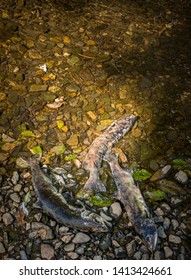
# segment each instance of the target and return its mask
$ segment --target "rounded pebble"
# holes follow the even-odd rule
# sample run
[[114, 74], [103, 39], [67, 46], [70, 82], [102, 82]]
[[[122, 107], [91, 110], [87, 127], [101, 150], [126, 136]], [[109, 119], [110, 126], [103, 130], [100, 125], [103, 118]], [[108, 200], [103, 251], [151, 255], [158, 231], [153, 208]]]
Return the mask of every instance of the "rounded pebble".
[[81, 232], [78, 232], [75, 236], [72, 241], [74, 244], [80, 244], [89, 242], [91, 239], [89, 236], [89, 235], [86, 234]]
[[51, 245], [47, 244], [41, 244], [41, 255], [42, 259], [45, 259], [50, 260], [54, 258], [54, 249]]

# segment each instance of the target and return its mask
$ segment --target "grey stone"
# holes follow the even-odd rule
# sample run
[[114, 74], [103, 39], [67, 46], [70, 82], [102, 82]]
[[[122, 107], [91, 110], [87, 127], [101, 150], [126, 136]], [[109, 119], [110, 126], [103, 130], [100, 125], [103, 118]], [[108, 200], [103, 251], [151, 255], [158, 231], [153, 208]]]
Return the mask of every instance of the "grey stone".
[[19, 203], [20, 203], [21, 200], [18, 194], [19, 193], [12, 193], [10, 196], [10, 197], [14, 202]]
[[81, 246], [75, 249], [75, 251], [76, 253], [80, 255], [84, 254], [85, 249]]
[[127, 254], [130, 258], [131, 257], [135, 254], [136, 248], [136, 242], [137, 241], [134, 240], [130, 241], [127, 245], [126, 243], [126, 248]]
[[17, 171], [15, 171], [14, 170], [13, 175], [11, 179], [12, 182], [15, 186], [17, 184], [19, 179], [19, 175]]
[[0, 254], [2, 254], [6, 252], [4, 245], [1, 241], [0, 243]]
[[163, 226], [164, 230], [168, 230], [170, 225], [170, 219], [166, 217], [165, 218], [163, 222]]
[[89, 242], [91, 240], [90, 236], [84, 233], [80, 232], [78, 232], [75, 236], [72, 241], [74, 244], [78, 244], [85, 243]]
[[163, 216], [164, 214], [163, 210], [162, 209], [158, 207], [155, 211], [154, 210], [155, 215], [159, 216]]
[[164, 248], [165, 257], [166, 259], [173, 256], [173, 252], [170, 247], [166, 246]]
[[68, 243], [68, 244], [64, 246], [64, 250], [67, 252], [69, 252], [74, 251], [75, 245], [72, 243]]
[[79, 255], [75, 252], [70, 252], [67, 254], [69, 258], [74, 259], [72, 260], [78, 259]]
[[14, 220], [13, 216], [9, 213], [4, 213], [2, 218], [4, 223], [6, 226], [11, 224]]
[[111, 245], [111, 234], [106, 234], [106, 236], [103, 236], [103, 237], [100, 241], [99, 245], [102, 250], [104, 250], [108, 249]]
[[45, 259], [50, 260], [54, 258], [54, 253], [55, 253], [54, 249], [51, 245], [47, 244], [41, 244], [41, 255], [42, 259]]
[[20, 184], [16, 184], [14, 188], [15, 193], [16, 192], [20, 192], [22, 188], [22, 185]]
[[134, 255], [133, 257], [137, 260], [140, 260], [142, 256], [141, 252], [137, 251]]
[[110, 210], [111, 216], [112, 216], [116, 219], [120, 218], [122, 214], [122, 211], [121, 206], [119, 202], [114, 202], [110, 207], [109, 212]]
[[186, 173], [181, 170], [175, 174], [175, 179], [180, 183], [184, 185], [186, 185], [188, 182], [188, 177]]
[[180, 244], [182, 242], [180, 237], [179, 236], [171, 235], [173, 234], [169, 235], [169, 242], [176, 244]]
[[28, 258], [25, 251], [23, 250], [21, 250], [20, 253], [21, 260], [28, 260]]
[[177, 230], [175, 229], [179, 226], [179, 222], [177, 220], [173, 219], [172, 218], [171, 223], [173, 227], [173, 230]]
[[161, 252], [159, 251], [155, 251], [154, 256], [154, 260], [161, 260]]
[[102, 256], [98, 255], [95, 255], [93, 259], [94, 260], [102, 260]]
[[159, 226], [157, 230], [158, 231], [158, 235], [159, 237], [164, 239], [165, 238], [168, 236], [166, 234], [163, 227], [161, 226]]

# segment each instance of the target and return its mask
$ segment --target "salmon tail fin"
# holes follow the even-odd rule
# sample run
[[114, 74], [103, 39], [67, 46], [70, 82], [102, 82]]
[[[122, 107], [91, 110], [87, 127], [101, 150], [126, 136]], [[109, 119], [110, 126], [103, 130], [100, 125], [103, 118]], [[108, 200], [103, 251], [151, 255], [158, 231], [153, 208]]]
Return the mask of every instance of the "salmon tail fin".
[[98, 192], [106, 192], [106, 189], [104, 185], [101, 181], [99, 177], [91, 176], [89, 178], [82, 189], [78, 192], [77, 197], [80, 198], [87, 198], [94, 194]]

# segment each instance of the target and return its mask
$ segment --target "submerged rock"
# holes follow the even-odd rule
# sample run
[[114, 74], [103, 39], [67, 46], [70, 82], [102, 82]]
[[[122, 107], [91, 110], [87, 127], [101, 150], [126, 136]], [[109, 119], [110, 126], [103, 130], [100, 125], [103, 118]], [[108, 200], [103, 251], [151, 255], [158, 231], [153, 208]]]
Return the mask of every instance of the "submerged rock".
[[184, 185], [186, 185], [188, 182], [188, 177], [186, 173], [181, 170], [175, 174], [175, 179], [180, 183]]
[[162, 179], [167, 176], [167, 173], [168, 175], [171, 169], [171, 165], [167, 165], [162, 168], [158, 170], [154, 173], [150, 179], [150, 181], [156, 181]]

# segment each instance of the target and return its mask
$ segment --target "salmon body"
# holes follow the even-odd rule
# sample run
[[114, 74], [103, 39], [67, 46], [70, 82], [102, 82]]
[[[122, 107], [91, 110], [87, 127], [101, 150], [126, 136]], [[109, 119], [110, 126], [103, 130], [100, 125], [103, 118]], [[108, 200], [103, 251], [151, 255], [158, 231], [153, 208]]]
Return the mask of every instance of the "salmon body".
[[98, 215], [94, 213], [87, 211], [81, 214], [73, 209], [71, 209], [67, 203], [62, 195], [58, 193], [56, 189], [52, 184], [51, 180], [43, 173], [40, 167], [39, 163], [37, 159], [33, 157], [29, 158], [30, 159], [22, 158], [23, 162], [24, 161], [30, 166], [32, 175], [32, 182], [37, 196], [42, 207], [44, 211], [54, 218], [57, 222], [65, 225], [69, 227], [76, 228], [83, 231], [102, 232], [107, 232], [108, 228], [105, 224], [103, 219]]
[[117, 120], [112, 123], [100, 136], [95, 139], [91, 145], [85, 158], [81, 166], [89, 173], [89, 178], [86, 183], [82, 190], [87, 196], [93, 192], [104, 192], [106, 191], [105, 187], [101, 181], [99, 176], [99, 172], [103, 158], [106, 153], [113, 145], [115, 143], [120, 139], [132, 128], [136, 121], [137, 117], [133, 115], [127, 115], [129, 116], [124, 116]]
[[141, 192], [138, 186], [134, 180], [131, 174], [128, 170], [121, 168], [118, 162], [118, 157], [117, 153], [112, 152], [108, 151], [104, 158], [105, 162], [106, 160], [110, 166], [112, 173], [117, 189], [117, 198], [121, 201], [124, 206], [127, 213], [130, 221], [139, 235], [143, 237], [143, 239], [151, 252], [153, 252], [155, 249], [158, 237], [157, 232], [156, 226], [152, 218], [148, 208], [145, 202]]

